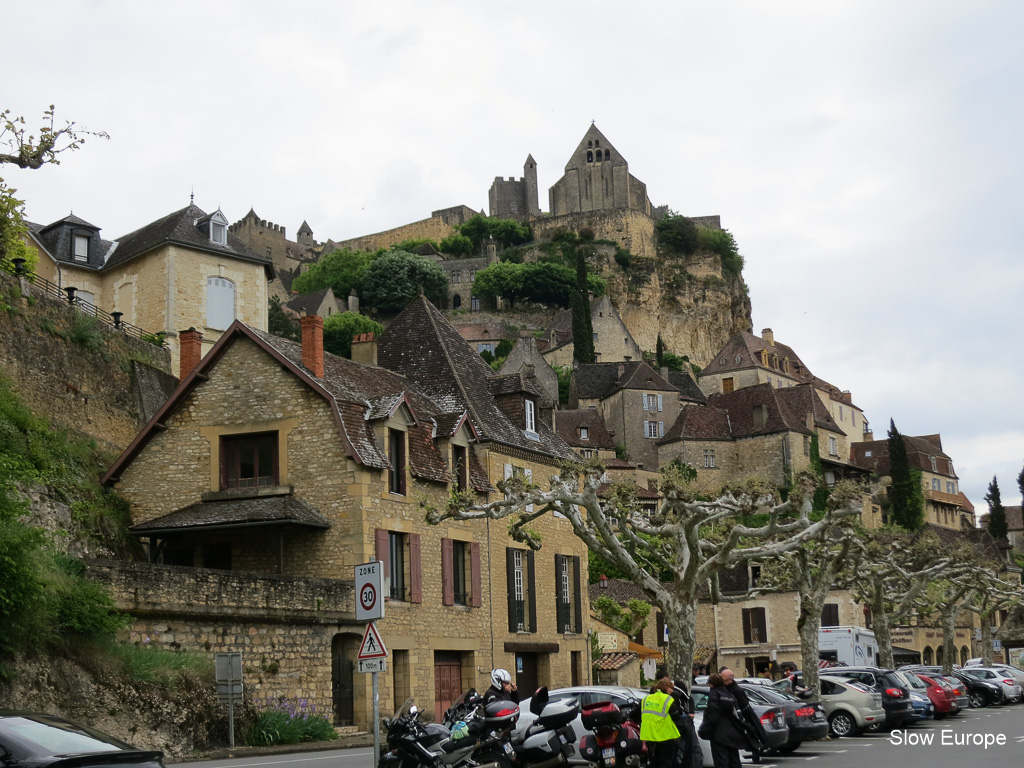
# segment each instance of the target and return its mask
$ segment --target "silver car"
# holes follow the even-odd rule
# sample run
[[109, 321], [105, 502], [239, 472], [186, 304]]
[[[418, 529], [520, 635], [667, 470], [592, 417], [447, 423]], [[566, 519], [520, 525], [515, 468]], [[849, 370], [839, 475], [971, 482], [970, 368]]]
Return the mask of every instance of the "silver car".
[[882, 703], [882, 698], [879, 692], [856, 681], [836, 676], [821, 675], [819, 679], [820, 683], [820, 698], [825, 710], [831, 734], [837, 737], [856, 735], [865, 730], [875, 723], [884, 722], [886, 716]]
[[1001, 684], [1005, 702], [1014, 702], [1021, 701], [1024, 691], [1016, 679], [1009, 674], [1009, 670], [1004, 671], [997, 667], [982, 667], [972, 666], [963, 668], [962, 673], [978, 679]]

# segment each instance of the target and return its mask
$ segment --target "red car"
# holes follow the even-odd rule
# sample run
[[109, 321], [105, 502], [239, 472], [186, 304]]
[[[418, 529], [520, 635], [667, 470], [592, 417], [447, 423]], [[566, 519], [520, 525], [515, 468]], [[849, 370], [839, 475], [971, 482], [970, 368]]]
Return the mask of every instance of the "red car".
[[937, 680], [928, 675], [918, 673], [917, 677], [927, 685], [926, 693], [934, 708], [934, 716], [936, 720], [943, 719], [949, 714], [955, 714], [959, 709], [956, 698], [956, 693], [949, 684], [942, 680]]

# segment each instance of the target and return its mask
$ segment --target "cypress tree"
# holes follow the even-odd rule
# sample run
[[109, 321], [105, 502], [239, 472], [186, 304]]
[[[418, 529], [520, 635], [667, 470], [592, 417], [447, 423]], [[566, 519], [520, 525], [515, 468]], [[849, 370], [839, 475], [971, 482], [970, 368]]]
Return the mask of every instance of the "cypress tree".
[[920, 481], [920, 473], [914, 473], [910, 468], [904, 439], [891, 419], [888, 434], [888, 445], [891, 483], [888, 492], [891, 509], [892, 522], [908, 530], [913, 531], [920, 529], [924, 521], [924, 501]]
[[659, 368], [663, 365], [663, 360], [665, 349], [664, 342], [659, 332], [657, 337], [656, 348], [656, 363]]
[[575, 248], [575, 263], [577, 284], [571, 295], [570, 300], [572, 315], [572, 325], [574, 344], [574, 360], [583, 363], [591, 363], [596, 362], [596, 353], [593, 341], [593, 331], [589, 298], [586, 261], [581, 247], [578, 244]]
[[988, 533], [995, 539], [1007, 541], [1007, 526], [1004, 507], [1001, 502], [1001, 496], [996, 477], [994, 476], [984, 497], [989, 507]]

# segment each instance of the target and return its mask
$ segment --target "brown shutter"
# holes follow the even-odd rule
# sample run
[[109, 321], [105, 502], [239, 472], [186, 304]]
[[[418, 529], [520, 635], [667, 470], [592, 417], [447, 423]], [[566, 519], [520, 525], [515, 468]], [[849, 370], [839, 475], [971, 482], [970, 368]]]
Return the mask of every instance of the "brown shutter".
[[475, 542], [470, 545], [471, 588], [471, 603], [472, 607], [482, 607], [482, 586], [481, 569], [480, 544]]
[[529, 615], [528, 626], [529, 633], [537, 633], [536, 583], [535, 574], [535, 552], [532, 550], [527, 550], [527, 567]]
[[422, 603], [422, 579], [421, 556], [421, 545], [420, 534], [416, 533], [408, 534], [410, 570], [410, 603]]
[[581, 578], [581, 561], [579, 556], [572, 556], [572, 568], [574, 607], [575, 613], [574, 631], [578, 634], [582, 634], [582, 601]]
[[454, 605], [453, 542], [450, 538], [441, 538], [441, 545], [442, 575], [442, 588], [443, 604], [447, 606]]
[[751, 622], [750, 609], [742, 609], [742, 618], [743, 630], [744, 644], [751, 644]]
[[506, 555], [507, 598], [508, 619], [509, 631], [513, 633], [517, 632], [517, 623], [515, 601], [514, 560], [514, 548], [506, 548]]
[[390, 576], [389, 563], [389, 532], [384, 529], [376, 529], [375, 536], [375, 555], [377, 560], [383, 563], [384, 577], [387, 578]]
[[766, 620], [766, 610], [763, 608], [757, 608], [755, 613], [756, 625], [759, 631], [758, 642], [763, 643], [767, 643]]

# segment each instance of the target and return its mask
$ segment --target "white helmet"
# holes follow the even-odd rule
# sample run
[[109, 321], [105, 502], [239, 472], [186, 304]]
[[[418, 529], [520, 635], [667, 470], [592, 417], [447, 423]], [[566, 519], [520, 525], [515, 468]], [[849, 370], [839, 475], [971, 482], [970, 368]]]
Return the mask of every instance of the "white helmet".
[[491, 677], [491, 681], [495, 688], [501, 689], [504, 683], [511, 683], [511, 676], [507, 669], [500, 668], [492, 670]]

